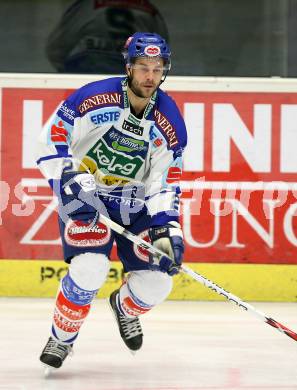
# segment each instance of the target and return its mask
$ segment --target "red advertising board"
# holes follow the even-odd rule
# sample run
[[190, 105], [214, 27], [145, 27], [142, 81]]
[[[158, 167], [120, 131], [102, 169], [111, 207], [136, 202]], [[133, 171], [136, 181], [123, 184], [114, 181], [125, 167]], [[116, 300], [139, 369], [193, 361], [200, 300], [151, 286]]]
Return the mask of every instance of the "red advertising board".
[[[182, 178], [182, 220], [186, 246], [185, 260], [191, 262], [276, 263], [297, 264], [297, 231], [296, 227], [297, 203], [297, 186], [294, 181], [297, 173], [297, 154], [295, 150], [297, 145], [297, 93], [225, 92], [179, 92], [170, 92], [185, 117], [189, 135], [189, 145], [185, 155], [184, 170]], [[57, 224], [57, 215], [51, 191], [34, 163], [34, 151], [36, 138], [59, 104], [72, 91], [64, 89], [50, 89], [2, 88], [2, 95], [0, 205], [0, 259], [62, 259], [62, 254]], [[117, 258], [114, 250], [112, 258]]]

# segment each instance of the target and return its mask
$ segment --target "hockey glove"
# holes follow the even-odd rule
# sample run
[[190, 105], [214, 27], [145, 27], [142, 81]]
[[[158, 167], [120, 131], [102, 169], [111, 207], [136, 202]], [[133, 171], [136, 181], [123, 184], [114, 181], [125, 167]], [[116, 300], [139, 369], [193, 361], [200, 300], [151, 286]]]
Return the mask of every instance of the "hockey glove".
[[101, 201], [96, 196], [96, 185], [95, 180], [92, 174], [84, 172], [66, 171], [64, 169], [60, 180], [54, 182], [54, 190], [58, 196], [59, 200], [59, 214], [61, 219], [65, 222], [69, 219], [87, 221], [95, 218], [96, 214], [98, 220], [99, 216], [98, 212]]
[[149, 230], [149, 236], [154, 246], [164, 252], [169, 257], [165, 256], [159, 258], [150, 254], [150, 263], [152, 269], [158, 269], [163, 272], [167, 272], [169, 275], [173, 275], [179, 273], [180, 268], [182, 261], [184, 250], [183, 235], [180, 224], [178, 222], [172, 221], [165, 225], [161, 226], [151, 227]]

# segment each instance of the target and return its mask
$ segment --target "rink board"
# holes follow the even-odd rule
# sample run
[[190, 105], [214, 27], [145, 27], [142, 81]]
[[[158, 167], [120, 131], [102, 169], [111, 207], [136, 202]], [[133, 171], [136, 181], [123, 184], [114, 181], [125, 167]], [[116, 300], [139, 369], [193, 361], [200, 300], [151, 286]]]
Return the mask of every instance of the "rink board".
[[[297, 302], [297, 265], [266, 265], [244, 264], [226, 264], [186, 263], [187, 266], [244, 300], [255, 301]], [[61, 279], [67, 271], [67, 265], [61, 261], [31, 260], [0, 260], [0, 297], [54, 297]], [[168, 299], [177, 300], [224, 300], [224, 298], [211, 291], [187, 275], [181, 274], [174, 277], [174, 288]], [[121, 262], [112, 262], [108, 278], [98, 294], [99, 298], [106, 298], [115, 289], [121, 285], [123, 275]]]

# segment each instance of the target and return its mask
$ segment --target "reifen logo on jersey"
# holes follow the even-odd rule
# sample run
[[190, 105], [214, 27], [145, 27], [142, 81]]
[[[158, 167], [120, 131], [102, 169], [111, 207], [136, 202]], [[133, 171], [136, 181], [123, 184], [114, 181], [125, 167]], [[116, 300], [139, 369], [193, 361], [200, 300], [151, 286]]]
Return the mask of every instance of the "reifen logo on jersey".
[[148, 56], [152, 57], [159, 56], [161, 52], [159, 47], [154, 45], [150, 45], [145, 48], [144, 53]]

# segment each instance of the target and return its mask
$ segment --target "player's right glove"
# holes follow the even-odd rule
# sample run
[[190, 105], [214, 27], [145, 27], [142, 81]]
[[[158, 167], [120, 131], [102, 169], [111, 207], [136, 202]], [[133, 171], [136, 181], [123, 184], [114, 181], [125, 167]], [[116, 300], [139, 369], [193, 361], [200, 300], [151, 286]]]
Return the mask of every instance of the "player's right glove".
[[163, 272], [167, 272], [170, 276], [179, 273], [180, 267], [182, 262], [184, 250], [183, 235], [180, 224], [178, 222], [172, 221], [165, 225], [152, 227], [149, 230], [149, 236], [153, 245], [157, 248], [164, 252], [166, 256], [162, 256], [161, 258], [155, 257], [157, 256], [150, 255], [150, 263], [152, 269], [158, 269]]
[[85, 172], [69, 171], [64, 170], [60, 180], [56, 180], [53, 185], [54, 192], [57, 194], [59, 201], [59, 216], [65, 223], [70, 218], [73, 220], [78, 220], [87, 221], [95, 218], [96, 214], [98, 219], [99, 208], [101, 201], [96, 196], [96, 183], [93, 175]]

